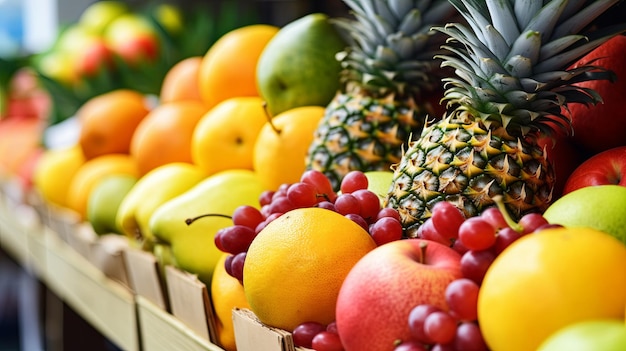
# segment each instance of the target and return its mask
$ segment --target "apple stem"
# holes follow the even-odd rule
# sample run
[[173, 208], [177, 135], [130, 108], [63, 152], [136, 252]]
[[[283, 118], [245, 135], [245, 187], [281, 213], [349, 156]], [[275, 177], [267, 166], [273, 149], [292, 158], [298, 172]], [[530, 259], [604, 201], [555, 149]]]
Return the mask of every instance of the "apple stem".
[[270, 113], [268, 109], [268, 105], [266, 101], [263, 101], [263, 108], [265, 112], [267, 120], [272, 129], [274, 130], [276, 134], [280, 135], [281, 134], [281, 130], [280, 130], [272, 123], [273, 117], [271, 113]]
[[514, 230], [519, 233], [523, 233], [523, 230], [522, 226], [515, 222], [510, 215], [504, 203], [503, 199], [501, 195], [497, 195], [493, 197], [493, 199], [496, 204], [496, 205], [502, 214], [507, 224]]
[[427, 241], [421, 241], [419, 246], [420, 250], [420, 256], [419, 261], [421, 264], [425, 264], [425, 256], [428, 243]]
[[209, 214], [204, 214], [194, 217], [185, 219], [185, 223], [188, 225], [190, 225], [197, 220], [204, 217], [220, 217], [225, 218], [232, 219], [232, 217], [228, 215], [221, 214], [215, 213], [207, 213]]

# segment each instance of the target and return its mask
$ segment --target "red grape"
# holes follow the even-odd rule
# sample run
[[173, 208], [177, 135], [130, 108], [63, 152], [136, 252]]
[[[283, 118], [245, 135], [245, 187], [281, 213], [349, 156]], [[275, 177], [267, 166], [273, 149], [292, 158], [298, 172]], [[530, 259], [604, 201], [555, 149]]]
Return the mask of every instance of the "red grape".
[[325, 197], [329, 201], [333, 202], [336, 194], [330, 181], [322, 172], [315, 170], [306, 170], [301, 176], [300, 181], [306, 183], [313, 185], [316, 189], [318, 195]]
[[462, 255], [469, 250], [463, 245], [463, 244], [460, 240], [456, 239], [452, 245], [452, 249], [453, 249], [458, 253]]
[[392, 241], [399, 240], [402, 238], [403, 230], [401, 223], [397, 220], [391, 217], [384, 217], [373, 223], [369, 228], [370, 234], [378, 246], [379, 246]]
[[456, 349], [453, 343], [449, 344], [437, 344], [433, 345], [430, 351], [460, 351]]
[[477, 319], [477, 306], [479, 287], [474, 281], [467, 278], [458, 278], [449, 283], [445, 291], [445, 297], [447, 304], [450, 309], [450, 314], [462, 321], [473, 321]]
[[496, 237], [496, 232], [494, 227], [484, 219], [480, 217], [471, 217], [462, 223], [458, 232], [458, 237], [466, 248], [470, 250], [484, 250], [490, 248], [495, 243]]
[[241, 252], [247, 251], [254, 238], [256, 237], [256, 231], [246, 226], [240, 225], [234, 225], [232, 226], [226, 227], [219, 230], [219, 245], [216, 240], [216, 246], [221, 247], [223, 251], [233, 254], [237, 254]]
[[243, 225], [248, 227], [254, 230], [258, 224], [264, 220], [264, 217], [260, 210], [252, 206], [248, 205], [243, 205], [238, 207], [233, 211], [232, 220], [234, 225]]
[[332, 203], [328, 201], [321, 201], [316, 205], [317, 207], [327, 209], [336, 212], [335, 205]]
[[490, 250], [474, 251], [470, 250], [463, 254], [460, 261], [461, 271], [463, 276], [472, 280], [479, 285], [481, 284], [487, 270], [495, 259], [495, 254]]
[[447, 239], [440, 235], [434, 227], [432, 220], [429, 218], [418, 228], [417, 233], [418, 237], [427, 240], [438, 242], [447, 246], [451, 246], [451, 241]]
[[343, 351], [343, 345], [342, 345], [338, 334], [327, 331], [323, 331], [314, 336], [312, 340], [312, 348], [317, 351]]
[[271, 204], [270, 205], [270, 213], [275, 213], [279, 212], [283, 213], [287, 212], [296, 208], [296, 206], [292, 203], [291, 202], [286, 195], [282, 195], [273, 199]]
[[424, 321], [424, 332], [427, 337], [435, 343], [442, 344], [447, 344], [453, 341], [457, 330], [457, 320], [448, 313], [443, 311], [437, 311], [428, 315]]
[[496, 240], [493, 248], [496, 254], [499, 254], [506, 248], [511, 244], [522, 236], [521, 234], [517, 232], [513, 229], [509, 227], [505, 227], [507, 228], [500, 229], [496, 236]]
[[447, 239], [453, 239], [458, 237], [458, 229], [465, 220], [465, 218], [460, 210], [450, 202], [444, 201], [440, 201], [433, 206], [432, 211], [432, 217], [433, 225], [437, 232], [443, 237]]
[[424, 333], [424, 322], [427, 317], [431, 314], [435, 312], [441, 311], [441, 309], [433, 305], [427, 304], [421, 304], [412, 308], [409, 314], [408, 321], [409, 329], [412, 337], [417, 341], [427, 344], [431, 344], [434, 342]]
[[295, 346], [310, 348], [312, 347], [312, 341], [315, 335], [321, 332], [326, 330], [326, 328], [323, 324], [316, 322], [304, 322], [295, 328], [292, 333], [293, 341]]
[[463, 322], [458, 326], [454, 343], [457, 350], [472, 351], [487, 351], [488, 349], [478, 325], [472, 322]]
[[399, 213], [396, 209], [388, 207], [383, 207], [385, 208], [381, 208], [377, 215], [377, 220], [384, 217], [390, 217], [394, 218], [400, 222], [401, 222], [401, 219]]
[[267, 205], [271, 203], [271, 201], [275, 192], [275, 191], [270, 190], [266, 190], [262, 192], [259, 198], [259, 202], [261, 206]]
[[503, 228], [509, 227], [501, 211], [496, 207], [489, 207], [481, 213], [480, 217], [484, 219], [488, 222], [497, 230]]
[[351, 220], [360, 226], [366, 231], [368, 231], [369, 226], [367, 222], [359, 215], [357, 214], [349, 213], [345, 215], [345, 217]]
[[317, 193], [315, 187], [312, 185], [307, 183], [299, 182], [300, 183], [295, 183], [290, 186], [287, 191], [287, 197], [290, 203], [294, 205], [295, 207], [300, 208], [312, 207], [314, 205], [318, 202]]
[[550, 223], [541, 214], [537, 213], [528, 213], [521, 217], [518, 223], [523, 229], [522, 234], [526, 234], [534, 232], [537, 228]]
[[405, 341], [395, 347], [393, 351], [428, 351], [429, 349], [425, 346], [422, 344], [416, 341], [411, 340], [409, 341]]
[[360, 189], [350, 193], [359, 201], [360, 207], [360, 214], [364, 219], [370, 223], [374, 222], [381, 208], [379, 196], [374, 193], [366, 189]]
[[241, 282], [239, 283], [243, 283], [243, 269], [247, 252], [242, 252], [235, 255], [230, 263], [231, 268], [230, 271], [232, 276], [236, 278]]
[[326, 331], [330, 331], [329, 332], [338, 334], [337, 326], [336, 321], [334, 321], [330, 323], [326, 326]]
[[368, 178], [363, 172], [354, 170], [356, 171], [351, 171], [346, 174], [342, 180], [340, 186], [340, 192], [346, 194], [351, 193], [357, 190], [367, 189], [368, 185]]
[[351, 194], [340, 194], [337, 198], [334, 204], [337, 212], [343, 215], [350, 214], [348, 213], [356, 214], [360, 214], [360, 202], [356, 197]]

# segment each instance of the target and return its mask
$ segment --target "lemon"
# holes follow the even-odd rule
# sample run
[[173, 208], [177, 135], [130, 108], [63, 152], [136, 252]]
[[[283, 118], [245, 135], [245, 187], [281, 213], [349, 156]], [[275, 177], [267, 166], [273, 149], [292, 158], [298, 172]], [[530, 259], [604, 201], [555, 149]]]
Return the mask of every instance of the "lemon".
[[365, 230], [353, 221], [333, 211], [320, 208], [303, 208], [287, 212], [267, 225], [256, 237], [249, 248], [244, 264], [243, 283], [246, 296], [252, 310], [261, 321], [267, 325], [291, 331], [299, 324], [312, 321], [327, 324], [335, 320], [335, 308], [339, 291], [346, 276], [359, 259], [376, 247], [375, 242]]

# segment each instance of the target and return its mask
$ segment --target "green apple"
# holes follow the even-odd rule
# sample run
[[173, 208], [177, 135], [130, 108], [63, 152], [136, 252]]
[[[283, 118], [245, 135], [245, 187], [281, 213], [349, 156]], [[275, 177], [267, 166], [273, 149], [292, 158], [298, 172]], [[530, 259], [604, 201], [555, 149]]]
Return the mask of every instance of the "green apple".
[[336, 53], [344, 49], [347, 45], [327, 15], [320, 13], [313, 13], [295, 20], [282, 27], [268, 43], [262, 52], [257, 65], [257, 82], [259, 94], [267, 103], [268, 110], [273, 116], [290, 109], [301, 106], [326, 106], [331, 100], [340, 88], [339, 73], [341, 69], [340, 63], [335, 59]]
[[555, 201], [547, 208], [543, 215], [551, 223], [560, 224], [566, 227], [590, 227], [610, 234], [626, 244], [626, 187], [612, 184], [600, 185], [583, 187], [566, 194]]
[[368, 180], [368, 189], [376, 194], [380, 198], [381, 202], [385, 199], [390, 188], [392, 181], [393, 176], [393, 172], [389, 171], [369, 171], [364, 173]]
[[134, 186], [139, 178], [129, 175], [118, 175], [108, 176], [99, 181], [90, 192], [87, 205], [87, 219], [97, 234], [101, 235], [110, 233], [121, 234], [122, 232], [116, 223], [116, 218], [118, 209], [124, 198]]
[[605, 319], [601, 320], [591, 320], [575, 323], [567, 326], [554, 333], [543, 342], [536, 351], [587, 351], [591, 350], [596, 351], [622, 351], [626, 350], [626, 325], [623, 320], [617, 319]]

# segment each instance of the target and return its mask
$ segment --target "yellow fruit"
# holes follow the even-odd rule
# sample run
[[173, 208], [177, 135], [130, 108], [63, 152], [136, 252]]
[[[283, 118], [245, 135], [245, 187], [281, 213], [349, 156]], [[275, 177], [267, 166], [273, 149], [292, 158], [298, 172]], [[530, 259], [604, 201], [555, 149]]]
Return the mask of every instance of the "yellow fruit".
[[270, 190], [277, 190], [281, 184], [298, 182], [305, 169], [305, 158], [309, 147], [313, 139], [315, 131], [324, 114], [324, 108], [319, 106], [308, 106], [293, 108], [275, 116], [270, 122], [266, 122], [260, 131], [254, 146], [253, 161], [254, 170], [258, 174], [266, 188]]
[[327, 324], [335, 320], [335, 309], [337, 297], [342, 283], [350, 270], [364, 255], [377, 246], [368, 233], [356, 223], [336, 212], [319, 208], [303, 208], [288, 212], [268, 224], [257, 236], [252, 243], [247, 253], [243, 274], [245, 294], [251, 309], [262, 322], [270, 326], [291, 330], [303, 322], [312, 321]]
[[626, 303], [626, 246], [610, 235], [593, 229], [581, 228], [561, 228], [546, 230], [520, 238], [500, 254], [489, 268], [482, 283], [478, 301], [478, 319], [484, 338], [492, 351], [523, 351], [534, 350], [550, 335], [566, 325], [588, 319], [611, 318], [624, 319], [624, 307]]
[[45, 200], [60, 206], [67, 207], [66, 201], [68, 190], [70, 186], [70, 181], [75, 174], [85, 161], [81, 148], [77, 145], [56, 149], [49, 149], [44, 152], [35, 167], [33, 178], [34, 185], [41, 195]]
[[207, 112], [197, 124], [192, 137], [191, 153], [193, 162], [202, 168], [207, 174], [211, 174], [228, 169], [253, 169], [253, 155], [254, 145], [261, 129], [267, 119], [262, 100], [258, 97], [239, 97], [225, 100]]
[[216, 265], [212, 279], [211, 286], [211, 298], [215, 312], [218, 342], [226, 351], [236, 351], [235, 337], [232, 316], [232, 310], [235, 308], [250, 308], [245, 296], [244, 288], [239, 281], [226, 272], [224, 263], [226, 258], [229, 254], [224, 253]]
[[262, 51], [271, 38], [278, 32], [279, 28], [275, 26], [263, 24], [254, 24], [235, 29], [225, 34], [211, 46], [203, 57], [199, 74], [200, 94], [206, 105], [210, 108], [229, 98], [245, 96], [258, 96], [256, 77], [256, 66]]
[[152, 246], [154, 238], [150, 230], [149, 223], [152, 213], [162, 204], [190, 189], [206, 177], [205, 173], [196, 165], [180, 162], [173, 162], [155, 168], [141, 177], [121, 202], [116, 217], [116, 222], [123, 234], [147, 248]]
[[90, 159], [102, 155], [114, 153], [129, 153], [131, 140], [137, 126], [150, 111], [144, 99], [144, 95], [136, 91], [124, 89], [120, 89], [105, 93], [92, 98], [79, 108], [77, 115], [80, 125], [79, 143], [86, 158]]
[[68, 190], [66, 203], [68, 207], [76, 212], [82, 219], [86, 219], [86, 212], [89, 195], [95, 184], [107, 176], [120, 174], [131, 175], [139, 178], [138, 170], [135, 162], [129, 155], [123, 154], [107, 154], [90, 159], [83, 163], [71, 179]]

